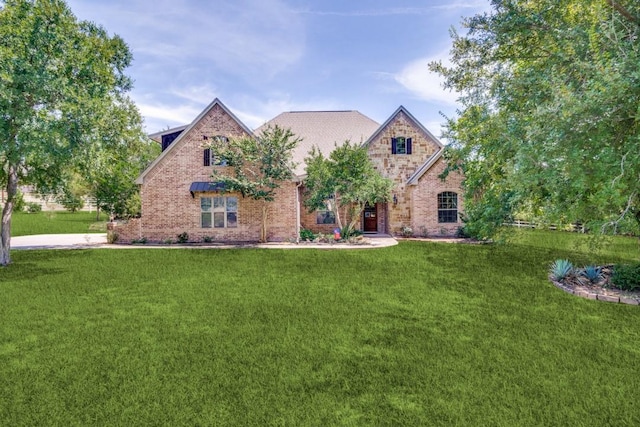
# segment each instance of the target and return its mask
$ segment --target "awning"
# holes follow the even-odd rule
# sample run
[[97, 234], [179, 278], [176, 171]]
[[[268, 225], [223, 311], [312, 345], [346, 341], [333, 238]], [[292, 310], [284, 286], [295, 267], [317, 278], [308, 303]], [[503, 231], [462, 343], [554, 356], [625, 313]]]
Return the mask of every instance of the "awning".
[[189, 191], [194, 199], [196, 192], [214, 192], [223, 191], [225, 186], [223, 182], [192, 182]]

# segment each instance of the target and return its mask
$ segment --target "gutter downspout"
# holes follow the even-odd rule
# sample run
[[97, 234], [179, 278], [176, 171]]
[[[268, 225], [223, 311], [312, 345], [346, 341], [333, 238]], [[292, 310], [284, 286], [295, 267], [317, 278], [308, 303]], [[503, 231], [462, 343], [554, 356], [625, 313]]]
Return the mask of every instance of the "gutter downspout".
[[300, 189], [303, 183], [301, 180], [296, 186], [296, 241], [295, 239], [296, 244], [299, 244], [300, 240], [300, 232], [301, 226], [300, 222], [301, 220], [300, 203], [300, 199], [299, 192], [300, 194]]

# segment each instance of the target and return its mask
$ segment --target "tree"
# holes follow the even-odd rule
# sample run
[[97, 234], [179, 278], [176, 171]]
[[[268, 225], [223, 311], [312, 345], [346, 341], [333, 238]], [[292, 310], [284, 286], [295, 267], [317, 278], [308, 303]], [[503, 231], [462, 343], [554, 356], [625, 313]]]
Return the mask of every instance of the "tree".
[[563, 224], [580, 222], [588, 229], [600, 232], [638, 231], [640, 216], [640, 123], [638, 114], [640, 103], [640, 43], [640, 4], [629, 0], [533, 0], [493, 0], [491, 12], [464, 19], [467, 35], [452, 34], [451, 67], [433, 62], [429, 67], [445, 77], [445, 86], [460, 93], [461, 108], [457, 117], [448, 119], [445, 135], [451, 143], [445, 153], [450, 169], [463, 169], [465, 176], [464, 186], [468, 229], [478, 237], [492, 237], [503, 223], [516, 216], [525, 216], [537, 222]]
[[[352, 232], [366, 205], [389, 201], [394, 182], [383, 177], [375, 169], [367, 154], [366, 147], [356, 145], [347, 140], [340, 146], [336, 146], [327, 159], [317, 147], [313, 147], [306, 160], [306, 175], [305, 184], [306, 196], [305, 205], [311, 212], [318, 209], [329, 209], [334, 213], [337, 225], [341, 230], [343, 237], [348, 237]], [[339, 208], [346, 208], [348, 212], [345, 219], [349, 219], [344, 226]]]
[[227, 170], [214, 168], [212, 175], [212, 180], [223, 183], [224, 192], [239, 192], [244, 197], [248, 197], [262, 202], [262, 223], [260, 241], [267, 242], [268, 203], [274, 201], [276, 193], [284, 181], [291, 180], [293, 176], [293, 151], [301, 139], [293, 134], [290, 129], [283, 129], [276, 125], [275, 127], [267, 126], [258, 137], [248, 137], [227, 139], [218, 137], [212, 137], [210, 147], [211, 153], [214, 158], [232, 168], [232, 174]]
[[123, 72], [131, 61], [130, 50], [119, 36], [109, 37], [104, 29], [92, 23], [78, 21], [63, 0], [7, 0], [0, 4], [0, 123], [0, 182], [5, 183], [7, 196], [0, 224], [0, 266], [10, 264], [9, 246], [12, 214], [19, 183], [35, 185], [39, 192], [47, 194], [55, 193], [79, 149], [92, 145], [100, 140], [103, 120], [111, 115], [110, 110], [117, 109], [130, 103], [125, 93], [131, 88], [131, 81]]

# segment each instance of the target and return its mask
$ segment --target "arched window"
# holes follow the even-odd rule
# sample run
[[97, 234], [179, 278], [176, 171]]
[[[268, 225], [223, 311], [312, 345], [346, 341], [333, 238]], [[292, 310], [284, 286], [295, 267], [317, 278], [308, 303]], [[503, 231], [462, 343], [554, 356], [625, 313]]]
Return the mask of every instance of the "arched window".
[[437, 195], [438, 201], [438, 223], [454, 223], [458, 222], [457, 195], [455, 192], [442, 192]]

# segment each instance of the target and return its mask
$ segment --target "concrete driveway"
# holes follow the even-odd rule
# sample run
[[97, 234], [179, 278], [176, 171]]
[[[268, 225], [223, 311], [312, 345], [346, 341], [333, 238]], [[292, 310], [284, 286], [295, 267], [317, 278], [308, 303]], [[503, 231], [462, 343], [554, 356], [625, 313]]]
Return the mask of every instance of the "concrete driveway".
[[36, 235], [12, 237], [10, 243], [12, 249], [62, 249], [66, 248], [71, 249], [75, 249], [97, 247], [107, 243], [107, 233], [80, 233], [78, 234], [58, 234]]

